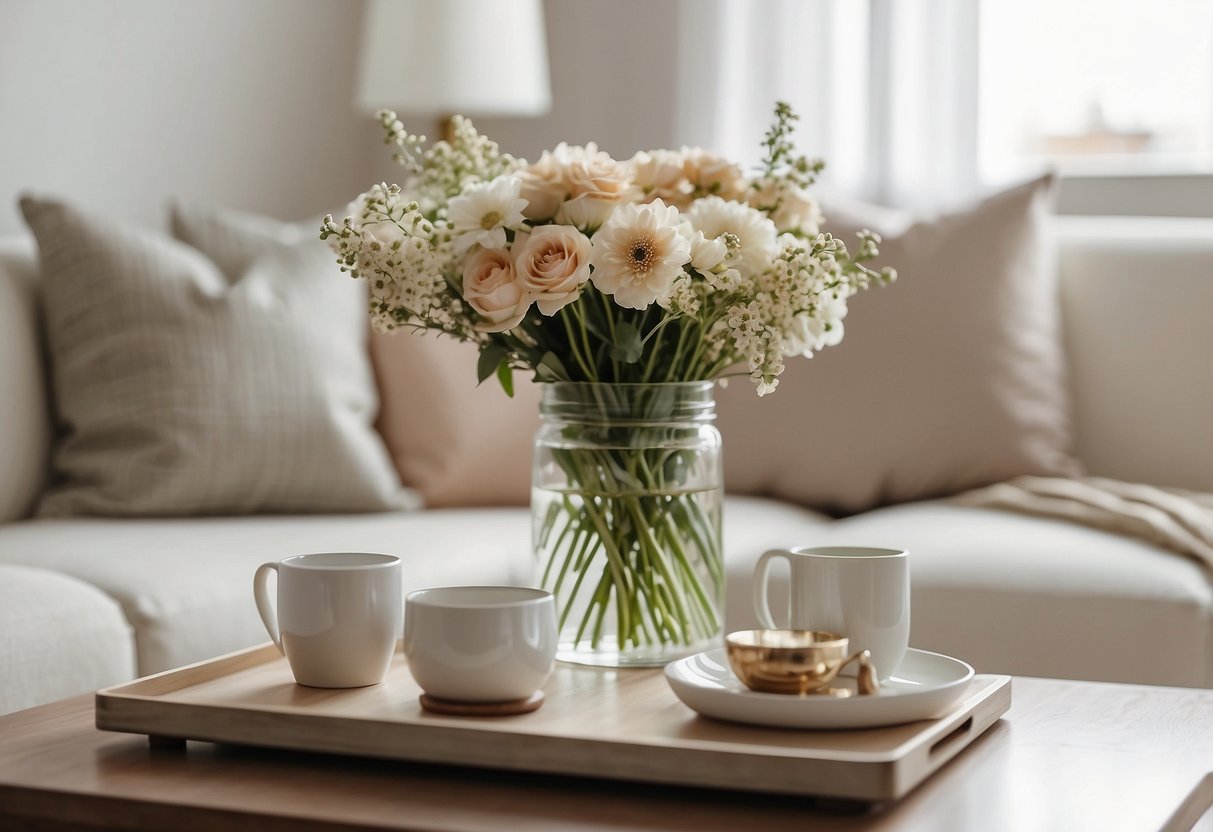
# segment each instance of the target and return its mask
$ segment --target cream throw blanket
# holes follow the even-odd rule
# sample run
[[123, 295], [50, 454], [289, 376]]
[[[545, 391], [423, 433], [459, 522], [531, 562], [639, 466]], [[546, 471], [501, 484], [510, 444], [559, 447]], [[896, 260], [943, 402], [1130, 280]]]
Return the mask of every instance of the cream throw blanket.
[[1091, 477], [1072, 479], [1025, 476], [962, 494], [954, 501], [970, 506], [1005, 509], [1041, 516], [1067, 520], [1117, 534], [1132, 536], [1199, 560], [1213, 570], [1213, 495]]

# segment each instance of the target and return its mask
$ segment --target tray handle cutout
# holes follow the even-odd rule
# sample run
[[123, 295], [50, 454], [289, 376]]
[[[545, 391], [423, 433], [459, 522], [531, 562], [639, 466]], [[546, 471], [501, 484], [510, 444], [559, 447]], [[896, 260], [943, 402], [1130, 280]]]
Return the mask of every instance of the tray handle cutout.
[[949, 733], [932, 744], [928, 752], [928, 758], [936, 756], [941, 750], [951, 745], [957, 740], [969, 733], [972, 730], [974, 721], [972, 715]]

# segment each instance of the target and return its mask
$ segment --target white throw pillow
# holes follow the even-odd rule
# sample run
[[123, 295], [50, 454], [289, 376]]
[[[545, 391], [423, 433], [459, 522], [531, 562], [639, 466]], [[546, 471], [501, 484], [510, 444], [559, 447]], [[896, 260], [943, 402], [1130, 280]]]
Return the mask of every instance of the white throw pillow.
[[60, 434], [53, 455], [54, 482], [39, 507], [42, 515], [162, 516], [267, 512], [339, 512], [389, 510], [411, 504], [373, 427], [378, 403], [366, 347], [368, 314], [361, 287], [337, 273], [330, 253], [319, 240], [276, 238], [264, 228], [244, 229], [241, 222], [217, 223], [195, 241], [205, 252], [158, 234], [83, 213], [58, 202], [25, 197], [20, 206], [40, 246], [45, 320]]

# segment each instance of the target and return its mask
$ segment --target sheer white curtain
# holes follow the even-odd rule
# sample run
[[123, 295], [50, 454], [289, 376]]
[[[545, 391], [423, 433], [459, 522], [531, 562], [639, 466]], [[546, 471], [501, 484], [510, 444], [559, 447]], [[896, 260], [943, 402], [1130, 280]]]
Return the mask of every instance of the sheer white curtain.
[[977, 7], [976, 0], [680, 0], [681, 32], [678, 127], [680, 140], [712, 147], [751, 164], [760, 156], [759, 142], [776, 100], [788, 100], [801, 115], [799, 143], [808, 153], [825, 157], [830, 164], [822, 181], [823, 190], [890, 205], [920, 208], [936, 207], [967, 196], [978, 188], [976, 134]]

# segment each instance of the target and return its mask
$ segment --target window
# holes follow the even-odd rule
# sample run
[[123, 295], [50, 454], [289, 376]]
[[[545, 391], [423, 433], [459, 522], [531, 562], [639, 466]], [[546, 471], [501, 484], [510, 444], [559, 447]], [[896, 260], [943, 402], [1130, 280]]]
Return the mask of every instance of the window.
[[801, 140], [834, 162], [822, 184], [846, 194], [894, 206], [934, 209], [1051, 168], [1061, 173], [1060, 213], [1213, 216], [1213, 0], [934, 0], [823, 0], [810, 4], [787, 0], [683, 0], [683, 19], [699, 28], [684, 50], [684, 110], [712, 116], [695, 125], [694, 134], [734, 155], [745, 152], [740, 138], [756, 135], [771, 101], [782, 97], [806, 114]]
[[1213, 169], [1213, 4], [1205, 0], [1157, 0], [1148, 5], [1100, 0], [987, 0], [982, 5], [980, 27], [979, 157], [983, 178], [1000, 178], [1020, 168], [1051, 161], [1064, 175], [1208, 172]]
[[1068, 213], [1102, 213], [1213, 214], [1213, 4], [1206, 0], [1154, 0], [1148, 5], [1120, 0], [982, 0], [979, 31], [977, 155], [980, 181], [999, 184], [1045, 166], [1058, 170], [1062, 176], [1061, 211]]

